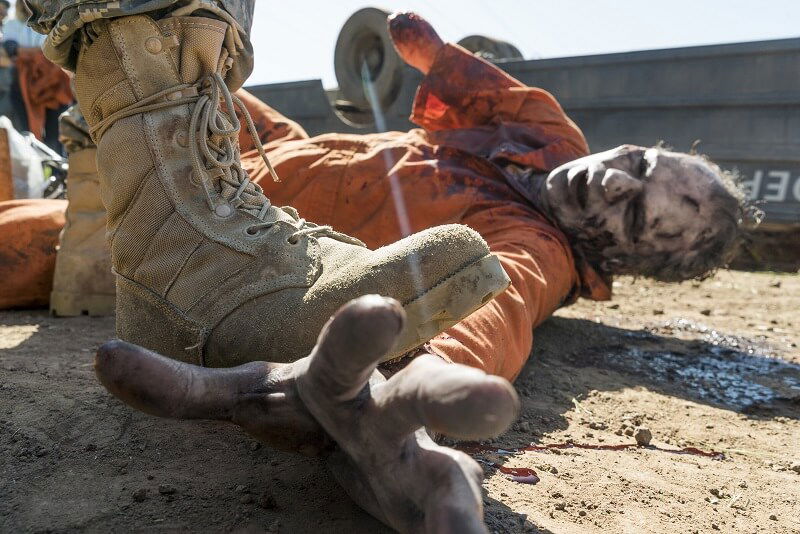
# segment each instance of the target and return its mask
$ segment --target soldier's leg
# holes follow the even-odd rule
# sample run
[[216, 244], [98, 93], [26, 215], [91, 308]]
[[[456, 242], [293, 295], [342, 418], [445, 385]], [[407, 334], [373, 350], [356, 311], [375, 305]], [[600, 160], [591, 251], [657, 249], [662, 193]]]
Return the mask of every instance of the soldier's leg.
[[32, 14], [28, 23], [35, 31], [48, 35], [44, 48], [45, 55], [53, 62], [71, 71], [75, 71], [80, 46], [92, 38], [92, 31], [81, 32], [87, 24], [100, 19], [109, 19], [133, 15], [146, 14], [155, 19], [168, 15], [194, 15], [220, 19], [228, 22], [229, 26], [226, 37], [226, 49], [235, 50], [234, 63], [226, 80], [232, 90], [239, 89], [252, 70], [253, 61], [252, 48], [249, 38], [253, 15], [255, 0], [119, 0], [106, 2], [91, 0], [19, 0], [25, 2]]
[[105, 239], [106, 223], [106, 213], [101, 200], [99, 177], [96, 160], [96, 147], [89, 135], [89, 129], [77, 103], [62, 114], [59, 121], [59, 138], [68, 155], [67, 199], [66, 224], [60, 236], [50, 301], [50, 312], [58, 316], [73, 316], [87, 314], [92, 316], [113, 315], [115, 306], [115, 282], [111, 267], [110, 253]]

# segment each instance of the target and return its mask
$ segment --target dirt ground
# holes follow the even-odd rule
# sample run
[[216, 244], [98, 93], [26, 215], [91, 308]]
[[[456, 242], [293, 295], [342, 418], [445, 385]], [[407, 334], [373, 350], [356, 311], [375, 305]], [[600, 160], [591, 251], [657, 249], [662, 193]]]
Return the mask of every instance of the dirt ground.
[[[799, 532], [800, 524], [800, 275], [723, 272], [706, 282], [669, 285], [624, 279], [615, 283], [616, 299], [610, 303], [582, 302], [561, 311], [537, 331], [535, 352], [516, 384], [525, 404], [519, 423], [489, 445], [504, 448], [567, 442], [603, 445], [634, 442], [629, 435], [637, 425], [650, 428], [654, 444], [663, 449], [691, 447], [724, 453], [725, 460], [642, 448], [619, 451], [577, 449], [511, 454], [488, 451], [475, 456], [485, 462], [536, 469], [541, 480], [537, 485], [516, 483], [487, 464], [485, 505], [487, 524], [492, 532]], [[388, 531], [354, 506], [317, 462], [271, 451], [231, 427], [215, 423], [188, 423], [158, 419], [134, 412], [110, 397], [94, 379], [91, 364], [95, 347], [113, 335], [113, 319], [55, 319], [38, 310], [0, 313], [0, 532], [234, 531], [239, 532], [344, 532], [351, 534]]]

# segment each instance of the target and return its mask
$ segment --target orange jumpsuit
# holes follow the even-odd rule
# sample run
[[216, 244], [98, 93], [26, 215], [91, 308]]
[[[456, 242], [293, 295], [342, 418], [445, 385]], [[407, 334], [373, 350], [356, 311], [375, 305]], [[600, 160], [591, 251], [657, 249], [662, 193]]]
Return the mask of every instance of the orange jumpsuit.
[[[445, 359], [470, 365], [513, 381], [530, 355], [534, 328], [561, 306], [581, 295], [596, 299], [610, 298], [609, 286], [586, 265], [577, 265], [565, 236], [508, 184], [507, 163], [544, 172], [589, 153], [582, 131], [566, 116], [554, 97], [542, 89], [526, 87], [491, 64], [452, 44], [442, 49], [416, 95], [411, 120], [423, 128], [409, 131], [362, 135], [328, 134], [309, 139], [300, 127], [250, 95], [241, 95], [256, 123], [260, 138], [282, 181], [275, 184], [255, 151], [244, 153], [243, 162], [254, 181], [260, 184], [275, 205], [293, 205], [304, 218], [359, 238], [372, 248], [396, 241], [404, 234], [395, 198], [403, 197], [408, 226], [404, 230], [413, 232], [445, 223], [463, 223], [475, 229], [484, 237], [512, 280], [512, 287], [478, 311], [431, 341], [430, 347]], [[243, 151], [254, 146], [244, 133], [239, 137]]]

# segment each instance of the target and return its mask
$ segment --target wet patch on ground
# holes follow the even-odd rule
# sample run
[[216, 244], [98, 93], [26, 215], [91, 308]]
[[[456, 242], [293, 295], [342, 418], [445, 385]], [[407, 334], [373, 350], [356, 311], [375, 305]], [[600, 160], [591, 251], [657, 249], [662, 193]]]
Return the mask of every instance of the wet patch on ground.
[[[782, 401], [800, 403], [800, 365], [778, 358], [775, 350], [762, 342], [720, 332], [705, 325], [685, 319], [676, 319], [646, 330], [626, 332], [623, 336], [629, 343], [596, 348], [596, 352], [609, 368], [642, 375], [655, 382], [677, 383], [689, 393], [700, 399], [738, 410], [745, 410], [756, 406]], [[665, 339], [660, 334], [697, 336], [691, 341]], [[672, 350], [664, 350], [666, 345]]]

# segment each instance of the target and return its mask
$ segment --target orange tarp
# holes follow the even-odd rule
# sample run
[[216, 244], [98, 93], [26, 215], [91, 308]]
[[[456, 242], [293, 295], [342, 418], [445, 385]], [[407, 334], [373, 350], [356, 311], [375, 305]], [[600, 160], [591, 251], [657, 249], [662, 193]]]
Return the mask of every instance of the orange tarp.
[[65, 213], [67, 202], [62, 200], [26, 199], [0, 202], [0, 281], [0, 309], [8, 308], [44, 306], [48, 304], [51, 290], [59, 234], [65, 223]]

